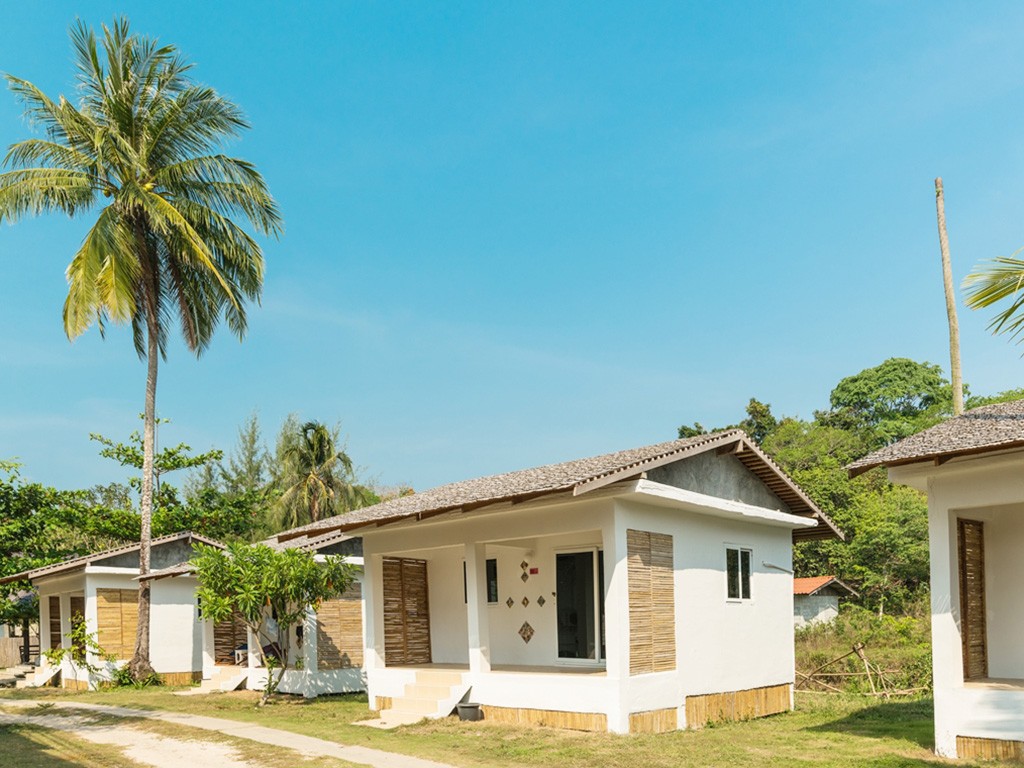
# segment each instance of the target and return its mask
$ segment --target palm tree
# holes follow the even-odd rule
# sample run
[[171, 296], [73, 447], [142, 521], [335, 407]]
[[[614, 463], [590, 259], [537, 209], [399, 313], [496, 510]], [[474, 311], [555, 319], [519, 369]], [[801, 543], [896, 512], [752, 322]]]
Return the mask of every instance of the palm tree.
[[972, 309], [986, 308], [1008, 299], [1010, 304], [995, 316], [988, 326], [994, 334], [1006, 333], [1018, 343], [1024, 342], [1024, 280], [1024, 260], [1018, 257], [1020, 250], [1008, 257], [998, 257], [978, 265], [964, 280], [965, 298], [966, 304]]
[[[261, 234], [278, 235], [283, 221], [264, 181], [252, 164], [222, 154], [221, 146], [248, 126], [238, 106], [190, 78], [191, 65], [174, 48], [130, 31], [127, 19], [119, 18], [103, 30], [100, 52], [96, 34], [80, 21], [71, 29], [79, 96], [77, 106], [62, 96], [54, 101], [29, 81], [8, 75], [9, 86], [23, 104], [29, 123], [46, 135], [11, 145], [4, 162], [9, 171], [0, 175], [0, 223], [43, 212], [99, 213], [66, 271], [69, 287], [63, 313], [65, 332], [72, 341], [96, 322], [102, 334], [107, 323], [131, 324], [136, 352], [147, 364], [144, 422], [144, 457], [140, 504], [141, 524], [140, 572], [149, 571], [158, 358], [165, 357], [171, 322], [178, 321], [187, 347], [198, 356], [207, 348], [221, 317], [240, 339], [247, 328], [245, 300], [259, 301], [264, 269], [261, 246], [230, 217], [242, 216]], [[140, 583], [138, 631], [131, 669], [139, 677], [152, 671], [149, 660], [149, 586]]]
[[279, 451], [282, 474], [278, 484], [285, 490], [277, 502], [282, 524], [292, 527], [311, 522], [362, 506], [368, 501], [368, 490], [355, 484], [353, 463], [342, 447], [338, 447], [338, 429], [332, 430], [320, 422], [309, 421], [296, 428], [294, 417], [290, 417], [285, 423], [279, 443]]

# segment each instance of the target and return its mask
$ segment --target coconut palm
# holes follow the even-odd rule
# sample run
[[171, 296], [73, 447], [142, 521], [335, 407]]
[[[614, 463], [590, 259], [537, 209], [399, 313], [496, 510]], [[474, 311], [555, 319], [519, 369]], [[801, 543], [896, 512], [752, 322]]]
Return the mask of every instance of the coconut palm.
[[1009, 301], [1009, 305], [999, 312], [990, 323], [989, 327], [995, 334], [1006, 333], [1018, 343], [1024, 342], [1024, 272], [1024, 259], [1019, 258], [1020, 251], [1016, 251], [1012, 256], [995, 258], [978, 265], [964, 280], [965, 298], [966, 304], [973, 309], [986, 308], [1004, 301]]
[[[281, 231], [282, 219], [264, 181], [251, 163], [221, 154], [223, 144], [248, 126], [238, 106], [190, 78], [191, 65], [173, 47], [131, 32], [124, 18], [103, 29], [102, 40], [81, 21], [70, 30], [77, 73], [77, 105], [62, 96], [54, 101], [29, 81], [8, 75], [9, 86], [22, 103], [30, 124], [45, 135], [12, 145], [4, 159], [8, 171], [0, 175], [0, 223], [46, 212], [94, 216], [93, 223], [66, 271], [69, 288], [62, 315], [67, 336], [72, 340], [96, 323], [102, 334], [107, 323], [131, 324], [136, 352], [147, 364], [144, 421], [144, 461], [140, 503], [142, 530], [139, 570], [148, 572], [153, 488], [155, 401], [159, 358], [165, 357], [172, 323], [179, 322], [186, 346], [198, 356], [207, 348], [221, 317], [240, 339], [246, 331], [246, 303], [260, 298], [264, 268], [261, 246], [231, 218], [241, 216], [259, 233], [275, 235]], [[140, 587], [138, 633], [131, 668], [137, 676], [149, 673], [149, 587]]]
[[320, 422], [310, 421], [297, 427], [291, 416], [285, 423], [279, 443], [279, 452], [282, 475], [277, 482], [284, 491], [277, 503], [282, 524], [292, 527], [311, 522], [362, 506], [368, 501], [368, 490], [354, 483], [353, 463], [343, 448], [338, 446], [338, 429], [332, 430]]

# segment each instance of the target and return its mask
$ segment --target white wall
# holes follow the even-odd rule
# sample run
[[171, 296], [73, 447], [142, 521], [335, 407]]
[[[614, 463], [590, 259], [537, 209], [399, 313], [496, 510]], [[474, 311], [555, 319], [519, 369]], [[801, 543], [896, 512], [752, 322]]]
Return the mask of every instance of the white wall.
[[188, 576], [154, 580], [151, 591], [151, 662], [156, 672], [190, 672], [203, 670], [204, 624], [199, 618], [195, 592], [197, 585], [196, 579]]
[[[616, 529], [630, 528], [672, 535], [675, 569], [677, 672], [630, 676], [627, 707], [634, 711], [683, 705], [686, 696], [723, 692], [792, 683], [794, 675], [794, 630], [792, 620], [792, 575], [792, 550], [790, 530], [626, 502], [621, 502], [616, 509]], [[727, 598], [726, 546], [745, 548], [752, 550], [751, 599], [736, 601]], [[617, 567], [625, 570], [625, 562], [620, 560]], [[618, 612], [617, 620], [629, 621]]]

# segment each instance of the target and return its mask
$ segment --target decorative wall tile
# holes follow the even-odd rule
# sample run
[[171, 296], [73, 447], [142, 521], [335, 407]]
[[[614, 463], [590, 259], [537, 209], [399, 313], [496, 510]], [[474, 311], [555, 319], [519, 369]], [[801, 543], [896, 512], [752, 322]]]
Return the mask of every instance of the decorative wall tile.
[[537, 604], [541, 607], [543, 607], [546, 601], [543, 595], [542, 595], [537, 598]]
[[525, 643], [529, 643], [536, 632], [528, 622], [524, 622], [518, 633]]
[[507, 604], [508, 608], [512, 608], [514, 604], [514, 600], [510, 597], [508, 597], [506, 601], [506, 606]]
[[525, 561], [522, 561], [520, 565], [522, 570], [526, 571], [528, 567], [528, 563], [524, 560]]
[[524, 596], [521, 602], [524, 608], [529, 606], [529, 602], [530, 602], [528, 597]]
[[529, 577], [528, 572], [524, 571], [521, 576], [521, 578], [524, 583], [528, 581]]

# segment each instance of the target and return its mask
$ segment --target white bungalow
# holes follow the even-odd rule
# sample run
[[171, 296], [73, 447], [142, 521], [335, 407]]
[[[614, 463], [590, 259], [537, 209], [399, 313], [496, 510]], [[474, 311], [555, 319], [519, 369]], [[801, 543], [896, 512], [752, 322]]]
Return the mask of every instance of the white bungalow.
[[[29, 580], [39, 593], [40, 615], [40, 646], [42, 650], [71, 646], [72, 622], [81, 616], [103, 650], [116, 657], [118, 665], [131, 658], [135, 642], [138, 612], [139, 547], [136, 543], [1, 578], [0, 585], [25, 579]], [[199, 681], [206, 671], [212, 671], [212, 634], [198, 621], [194, 578], [155, 584], [151, 593], [151, 663], [168, 684], [182, 685]], [[86, 661], [100, 670], [96, 675], [66, 657], [60, 666], [50, 665], [42, 655], [39, 667], [26, 682], [37, 686], [56, 681], [59, 672], [62, 687], [79, 689], [92, 688], [110, 677], [111, 665], [90, 652]], [[152, 540], [151, 567], [159, 568], [190, 558], [195, 541], [220, 547], [218, 543], [188, 531]]]
[[453, 484], [393, 500], [278, 535], [279, 542], [333, 531], [355, 532], [364, 539], [365, 665], [371, 705], [392, 723], [448, 715], [459, 701], [480, 704], [484, 718], [497, 721], [532, 722], [594, 731], [655, 732], [701, 726], [713, 720], [759, 716], [790, 710], [793, 678], [792, 539], [842, 536], [797, 486], [740, 430], [731, 431]]
[[1024, 400], [977, 408], [872, 454], [849, 466], [851, 476], [884, 465], [891, 480], [928, 493], [936, 752], [944, 757], [1024, 757], [1024, 570], [1020, 565], [1024, 546]]

